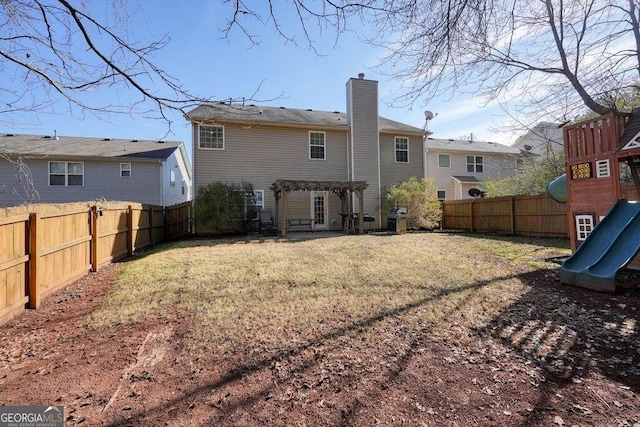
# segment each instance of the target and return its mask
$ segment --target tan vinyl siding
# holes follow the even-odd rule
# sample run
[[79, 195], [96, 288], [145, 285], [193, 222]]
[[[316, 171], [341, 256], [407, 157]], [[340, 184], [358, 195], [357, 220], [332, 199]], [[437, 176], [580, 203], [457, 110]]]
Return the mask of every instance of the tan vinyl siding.
[[[461, 191], [454, 191], [454, 182], [452, 176], [471, 176], [476, 177], [480, 182], [489, 178], [498, 178], [510, 176], [515, 172], [516, 160], [516, 155], [504, 155], [490, 154], [478, 152], [456, 152], [438, 151], [431, 149], [427, 152], [426, 159], [427, 175], [434, 179], [434, 183], [438, 190], [445, 190], [447, 193], [447, 199], [469, 198], [469, 194], [459, 194]], [[467, 155], [479, 156], [483, 156], [483, 173], [477, 173], [467, 172]], [[450, 154], [450, 168], [440, 168], [438, 165], [438, 154]], [[476, 185], [463, 185], [465, 189], [476, 187], [481, 187], [481, 182]]]
[[[343, 181], [348, 179], [345, 160], [346, 156], [346, 132], [308, 128], [279, 128], [263, 126], [253, 126], [249, 128], [225, 124], [225, 150], [210, 150], [198, 149], [197, 129], [194, 129], [194, 156], [195, 186], [204, 186], [214, 181], [233, 182], [238, 183], [243, 181], [251, 183], [256, 190], [264, 190], [264, 208], [270, 210], [275, 216], [275, 199], [270, 187], [276, 179], [309, 180], [328, 180]], [[304, 193], [292, 192], [288, 194], [287, 211], [289, 217], [311, 218], [310, 194]], [[309, 159], [309, 131], [318, 131], [325, 132], [326, 160]], [[332, 210], [336, 204], [332, 196], [329, 206]], [[195, 195], [198, 188], [194, 187]]]
[[[390, 186], [401, 182], [412, 177], [416, 177], [420, 179], [424, 176], [423, 165], [423, 143], [421, 137], [413, 137], [391, 134], [380, 134], [381, 187], [383, 192]], [[409, 163], [399, 163], [395, 162], [395, 136], [401, 136], [409, 139]]]
[[[376, 217], [377, 225], [380, 226], [380, 197], [379, 158], [378, 107], [378, 97], [377, 82], [363, 79], [349, 79], [347, 91], [348, 119], [351, 126], [351, 135], [353, 158], [353, 164], [352, 179], [358, 181], [367, 181], [368, 187], [364, 193], [364, 212]], [[357, 199], [355, 202], [357, 207]]]

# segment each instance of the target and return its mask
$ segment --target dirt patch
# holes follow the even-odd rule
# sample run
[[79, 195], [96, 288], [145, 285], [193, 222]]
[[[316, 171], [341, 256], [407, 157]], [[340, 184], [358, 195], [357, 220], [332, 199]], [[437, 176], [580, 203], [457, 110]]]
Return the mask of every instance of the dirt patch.
[[[322, 339], [293, 341], [287, 349], [271, 353], [237, 348], [236, 358], [209, 352], [186, 351], [185, 337], [194, 326], [190, 317], [170, 307], [157, 316], [150, 316], [132, 324], [118, 324], [96, 330], [86, 323], [86, 316], [100, 308], [123, 264], [115, 264], [87, 276], [46, 299], [38, 310], [29, 311], [0, 328], [0, 405], [64, 405], [67, 425], [173, 425], [243, 425], [456, 426], [548, 425], [640, 426], [640, 346], [638, 318], [640, 295], [636, 287], [615, 295], [606, 295], [558, 284], [555, 271], [513, 267], [520, 280], [532, 289], [486, 326], [471, 329], [454, 320], [437, 328], [427, 323], [409, 328], [398, 312], [385, 314], [391, 320], [372, 330], [382, 340], [379, 346], [362, 346], [368, 335], [360, 333], [377, 319], [346, 325], [344, 319], [335, 319], [322, 326]], [[403, 308], [404, 312], [429, 309], [429, 303]]]

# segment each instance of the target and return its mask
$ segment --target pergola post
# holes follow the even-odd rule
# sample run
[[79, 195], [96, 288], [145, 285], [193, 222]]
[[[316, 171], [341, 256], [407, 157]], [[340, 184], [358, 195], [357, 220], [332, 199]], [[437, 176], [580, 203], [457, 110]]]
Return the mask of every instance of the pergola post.
[[282, 231], [281, 233], [282, 237], [286, 237], [287, 233], [287, 202], [286, 204], [288, 190], [287, 189], [283, 189], [281, 195], [282, 193], [282, 204], [283, 216]]
[[279, 219], [279, 212], [280, 198], [282, 198], [282, 215], [281, 236], [286, 238], [287, 232], [287, 193], [290, 191], [326, 191], [335, 193], [340, 197], [343, 211], [347, 210], [349, 202], [348, 199], [350, 194], [356, 193], [359, 199], [359, 212], [360, 234], [364, 234], [364, 200], [364, 190], [369, 185], [364, 181], [315, 181], [293, 180], [287, 180], [277, 179], [270, 188], [274, 193], [276, 201], [276, 224], [280, 226]]
[[277, 230], [279, 227], [279, 215], [280, 213], [279, 208], [279, 204], [281, 193], [282, 192], [279, 192], [275, 193], [275, 209], [274, 226]]
[[359, 218], [358, 222], [359, 226], [359, 234], [364, 234], [364, 215], [363, 211], [364, 209], [363, 194], [364, 190], [362, 189], [357, 191], [357, 195], [359, 200], [358, 205], [359, 203]]

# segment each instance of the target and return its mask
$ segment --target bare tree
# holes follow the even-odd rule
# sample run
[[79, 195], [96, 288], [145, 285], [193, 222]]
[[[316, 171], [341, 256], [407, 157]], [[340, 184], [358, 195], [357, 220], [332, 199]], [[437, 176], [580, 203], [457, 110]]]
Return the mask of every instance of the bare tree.
[[[168, 36], [146, 44], [129, 39], [130, 32], [126, 25], [134, 4], [125, 0], [112, 0], [112, 12], [99, 19], [91, 14], [88, 5], [84, 2], [77, 6], [71, 0], [0, 0], [0, 71], [3, 76], [3, 84], [0, 90], [0, 122], [14, 124], [35, 113], [52, 111], [54, 103], [63, 98], [70, 108], [105, 116], [115, 113], [140, 114], [165, 121], [171, 127], [168, 111], [176, 110], [184, 113], [187, 109], [205, 100], [191, 94], [175, 79], [153, 62], [153, 54], [168, 44]], [[118, 100], [122, 91], [138, 94], [138, 99], [133, 104]]]
[[464, 92], [481, 93], [489, 100], [518, 98], [525, 114], [540, 110], [560, 121], [579, 113], [585, 106], [599, 114], [612, 111], [612, 106], [601, 101], [619, 90], [637, 89], [640, 75], [640, 51], [639, 0], [364, 0], [360, 2], [345, 0], [325, 0], [321, 2], [302, 0], [290, 1], [299, 17], [298, 27], [285, 30], [279, 21], [274, 2], [267, 0], [268, 7], [262, 12], [240, 0], [234, 0], [235, 11], [225, 32], [237, 27], [244, 30], [244, 22], [252, 18], [274, 26], [288, 40], [301, 29], [308, 42], [314, 44], [310, 34], [316, 25], [320, 31], [334, 28], [337, 35], [349, 28], [349, 19], [362, 18], [375, 30], [375, 34], [367, 38], [368, 43], [385, 48], [388, 54], [379, 65], [389, 65], [393, 76], [401, 81], [404, 89], [397, 101], [409, 104], [416, 102], [427, 103], [432, 97], [444, 95], [455, 96]]

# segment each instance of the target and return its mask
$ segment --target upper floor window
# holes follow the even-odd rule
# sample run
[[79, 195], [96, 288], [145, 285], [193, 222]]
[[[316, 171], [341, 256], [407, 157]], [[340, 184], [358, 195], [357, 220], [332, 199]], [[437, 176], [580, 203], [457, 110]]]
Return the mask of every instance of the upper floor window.
[[199, 134], [198, 148], [205, 149], [224, 150], [224, 126], [199, 125]]
[[466, 155], [467, 165], [467, 172], [472, 173], [483, 173], [483, 158], [482, 156], [478, 156], [468, 155], [467, 157]]
[[395, 137], [395, 162], [409, 163], [408, 138], [404, 137]]
[[445, 201], [446, 199], [446, 190], [437, 190], [437, 199], [440, 201]]
[[450, 155], [448, 154], [438, 154], [438, 167], [441, 168], [450, 168], [451, 166]]
[[64, 186], [83, 186], [84, 166], [84, 162], [67, 162], [53, 161], [49, 163], [49, 185]]
[[131, 177], [131, 163], [120, 163], [120, 176], [123, 177]]
[[326, 159], [325, 140], [325, 132], [315, 132], [311, 131], [309, 134], [309, 159]]
[[170, 170], [170, 185], [171, 187], [175, 187], [176, 185], [176, 174], [174, 170]]

